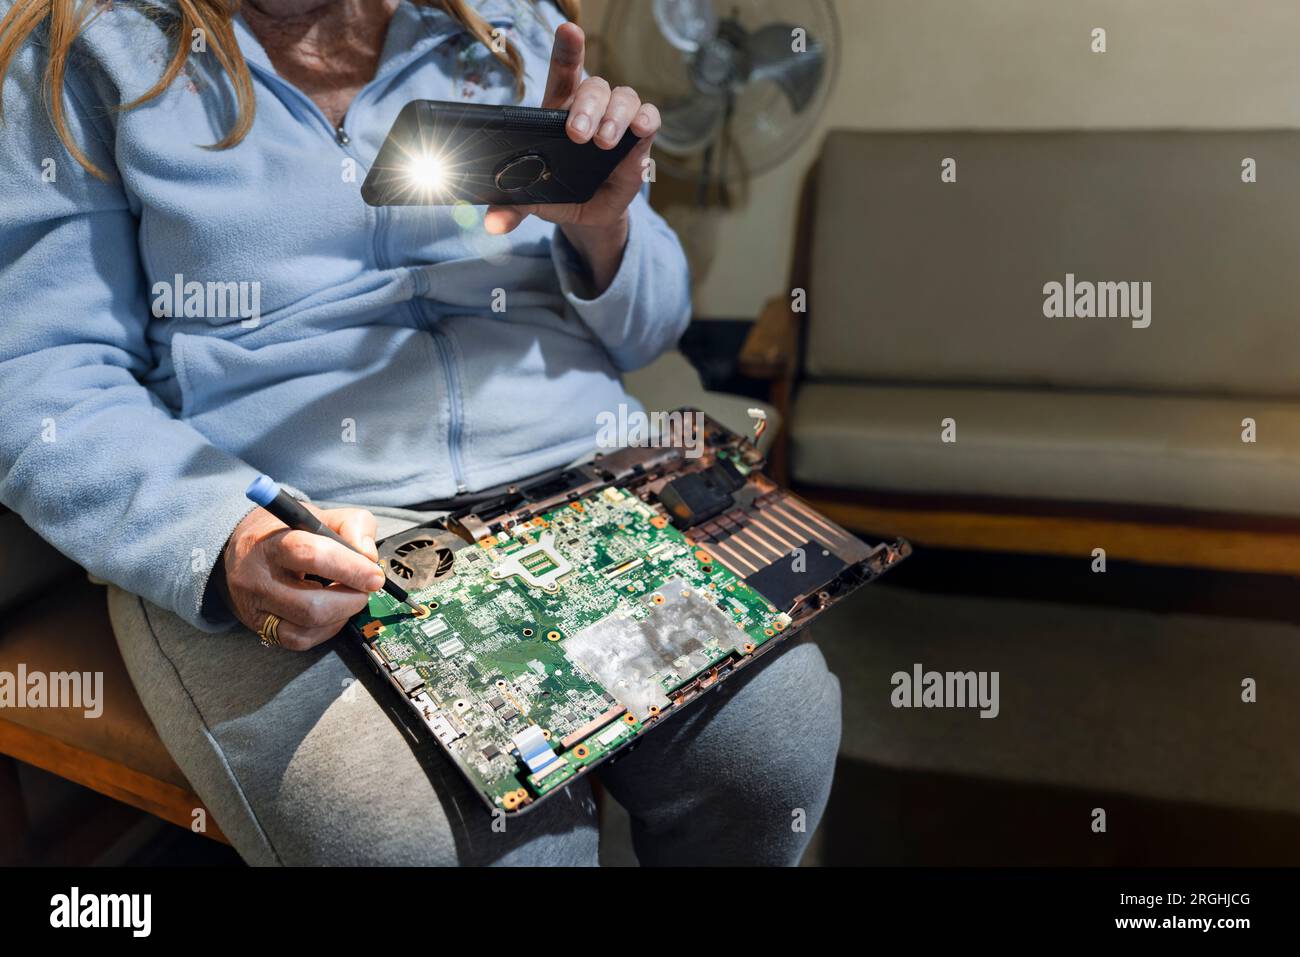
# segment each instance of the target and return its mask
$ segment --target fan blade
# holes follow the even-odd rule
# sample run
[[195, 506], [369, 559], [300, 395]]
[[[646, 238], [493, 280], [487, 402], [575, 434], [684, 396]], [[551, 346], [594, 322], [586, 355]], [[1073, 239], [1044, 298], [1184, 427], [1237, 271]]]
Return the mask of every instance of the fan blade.
[[792, 32], [797, 28], [791, 24], [772, 23], [750, 34], [747, 44], [751, 66], [748, 82], [769, 80], [777, 84], [789, 100], [795, 113], [802, 112], [813, 99], [821, 83], [825, 62], [824, 47], [820, 41], [811, 36], [807, 37], [807, 46], [805, 52], [795, 52], [791, 46]]
[[655, 142], [669, 153], [683, 154], [696, 152], [704, 148], [716, 138], [723, 122], [725, 110], [725, 96], [721, 94], [710, 95], [701, 93], [684, 100], [679, 100], [661, 107], [662, 126]]
[[714, 37], [717, 27], [717, 17], [710, 0], [653, 0], [653, 16], [661, 35], [676, 49], [685, 53], [693, 53]]

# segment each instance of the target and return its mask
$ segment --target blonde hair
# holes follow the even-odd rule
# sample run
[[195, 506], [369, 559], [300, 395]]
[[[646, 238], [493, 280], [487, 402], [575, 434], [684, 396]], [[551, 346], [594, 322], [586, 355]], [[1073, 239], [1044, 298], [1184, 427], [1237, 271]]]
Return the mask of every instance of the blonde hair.
[[[0, 24], [0, 87], [17, 52], [42, 23], [48, 23], [48, 60], [43, 81], [51, 122], [63, 144], [82, 167], [99, 179], [108, 179], [104, 171], [94, 164], [71, 136], [64, 111], [63, 92], [68, 60], [73, 42], [98, 12], [94, 0], [16, 0]], [[184, 69], [190, 54], [190, 45], [182, 40], [200, 29], [219, 68], [231, 78], [236, 100], [236, 117], [225, 135], [210, 148], [225, 149], [240, 143], [251, 129], [256, 108], [251, 75], [235, 37], [232, 21], [238, 7], [238, 0], [175, 0], [177, 19], [173, 32], [175, 48], [160, 78], [148, 91], [120, 108], [126, 111], [160, 96]], [[514, 75], [516, 96], [524, 96], [524, 62], [514, 45], [507, 41], [503, 46], [493, 42], [493, 28], [468, 0], [413, 0], [416, 4], [440, 7], [489, 50]], [[580, 13], [580, 0], [555, 0], [564, 17], [577, 23]]]

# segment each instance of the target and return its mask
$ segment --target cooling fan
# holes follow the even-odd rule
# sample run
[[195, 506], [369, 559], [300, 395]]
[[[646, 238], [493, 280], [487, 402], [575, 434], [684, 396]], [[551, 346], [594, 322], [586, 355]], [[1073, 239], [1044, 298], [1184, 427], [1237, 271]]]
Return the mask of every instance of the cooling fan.
[[380, 549], [380, 559], [383, 569], [388, 576], [410, 591], [418, 591], [454, 574], [454, 553], [466, 543], [452, 534], [424, 528], [416, 528], [396, 535], [384, 541]]

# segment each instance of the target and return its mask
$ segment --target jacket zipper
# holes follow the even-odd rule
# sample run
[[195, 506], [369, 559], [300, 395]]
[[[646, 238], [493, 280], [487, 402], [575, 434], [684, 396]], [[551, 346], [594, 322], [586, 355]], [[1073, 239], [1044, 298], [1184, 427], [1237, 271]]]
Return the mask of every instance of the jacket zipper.
[[[347, 114], [336, 128], [311, 98], [293, 85], [254, 61], [249, 60], [248, 64], [251, 71], [259, 76], [266, 82], [284, 89], [299, 102], [328, 133], [331, 139], [346, 152], [348, 156], [359, 162], [359, 158], [349, 148], [351, 140], [345, 129]], [[364, 87], [354, 100], [354, 105], [365, 91]]]
[[448, 442], [450, 462], [457, 494], [463, 494], [468, 491], [464, 478], [464, 473], [460, 446], [463, 421], [462, 397], [459, 373], [451, 352], [451, 347], [444, 333], [431, 328], [427, 330], [433, 338], [438, 348], [447, 380], [450, 405]]

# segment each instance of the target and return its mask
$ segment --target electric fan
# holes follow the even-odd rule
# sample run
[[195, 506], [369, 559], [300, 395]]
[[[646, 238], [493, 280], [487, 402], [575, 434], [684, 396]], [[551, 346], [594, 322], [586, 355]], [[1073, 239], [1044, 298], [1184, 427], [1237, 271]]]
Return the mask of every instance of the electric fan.
[[656, 162], [674, 175], [697, 179], [702, 201], [716, 188], [726, 206], [731, 186], [780, 163], [799, 147], [812, 129], [832, 87], [836, 71], [838, 30], [830, 0], [616, 0], [610, 3], [602, 31], [605, 61], [601, 70], [615, 82], [629, 85], [660, 108], [664, 124], [656, 140]]

